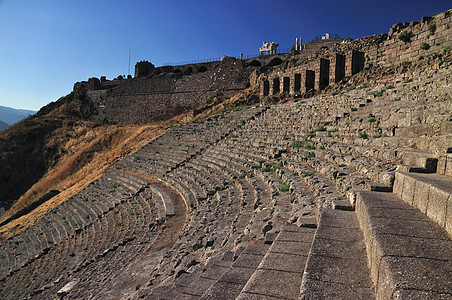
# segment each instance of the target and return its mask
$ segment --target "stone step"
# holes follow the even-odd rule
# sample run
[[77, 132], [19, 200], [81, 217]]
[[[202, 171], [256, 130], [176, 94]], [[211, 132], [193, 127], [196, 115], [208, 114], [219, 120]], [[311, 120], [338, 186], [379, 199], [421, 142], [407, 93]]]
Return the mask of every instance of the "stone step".
[[268, 251], [258, 267], [246, 284], [239, 295], [236, 299], [298, 299], [301, 283], [306, 261], [310, 250], [315, 230], [314, 228], [290, 226], [284, 226], [270, 247]]
[[166, 216], [173, 216], [175, 213], [172, 201], [168, 194], [160, 187], [159, 187], [155, 185], [150, 185], [150, 188], [158, 193], [163, 201], [164, 209], [165, 207], [165, 212]]
[[402, 150], [397, 152], [397, 156], [403, 161], [403, 165], [409, 165], [407, 166], [416, 167], [426, 171], [422, 173], [435, 173], [437, 170], [438, 159], [434, 157], [434, 153], [427, 151], [410, 150]]
[[144, 192], [140, 193], [140, 196], [144, 198], [143, 199], [151, 197], [154, 201], [156, 206], [158, 218], [163, 220], [166, 216], [166, 212], [163, 199], [162, 199], [160, 194], [154, 189], [150, 186], [148, 191], [147, 188]]
[[249, 244], [226, 272], [205, 292], [201, 299], [235, 299], [240, 293], [247, 282], [261, 262], [268, 250], [270, 246], [262, 240], [258, 240]]
[[306, 266], [301, 287], [300, 299], [374, 299], [375, 297], [367, 265], [366, 249], [363, 237], [355, 212], [351, 211], [345, 211], [325, 209], [320, 214], [319, 223], [309, 255]]
[[446, 231], [430, 220], [427, 216], [392, 193], [385, 193], [362, 191], [357, 194], [356, 210], [361, 228], [364, 234], [368, 259], [370, 267], [372, 281], [374, 282], [377, 299], [452, 299], [452, 242]]
[[394, 193], [407, 203], [417, 208], [444, 229], [452, 236], [452, 178], [446, 176], [433, 174], [403, 173], [397, 171], [394, 187]]
[[179, 194], [180, 194], [186, 205], [188, 211], [198, 206], [197, 198], [193, 192], [175, 177], [166, 177], [165, 180], [169, 182], [175, 190], [177, 190]]
[[148, 299], [162, 299], [160, 300], [169, 299], [199, 299], [229, 268], [233, 263], [233, 252], [228, 251], [220, 258], [212, 258], [206, 265], [201, 268], [198, 268], [189, 273], [182, 273], [179, 278], [175, 281], [173, 285], [160, 287], [156, 288], [152, 294], [148, 296]]
[[447, 176], [452, 177], [452, 153], [443, 153], [445, 154], [441, 154], [438, 159], [437, 172], [438, 174]]

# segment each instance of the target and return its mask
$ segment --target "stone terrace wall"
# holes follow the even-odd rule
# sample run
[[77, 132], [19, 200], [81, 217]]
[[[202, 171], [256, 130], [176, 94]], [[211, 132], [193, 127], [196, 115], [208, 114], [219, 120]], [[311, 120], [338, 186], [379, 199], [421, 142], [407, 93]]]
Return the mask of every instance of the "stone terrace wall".
[[[446, 48], [450, 49], [452, 45], [452, 30], [451, 26], [452, 14], [452, 10], [447, 11], [439, 14], [432, 18], [424, 17], [421, 22], [401, 23], [395, 24], [390, 30], [386, 41], [368, 53], [371, 61], [375, 61], [382, 66], [394, 65], [406, 61], [414, 61], [422, 57], [441, 51]], [[410, 42], [405, 43], [397, 38], [404, 30], [411, 34]], [[424, 43], [430, 47], [427, 49], [421, 49], [421, 45]]]
[[[372, 65], [377, 65], [385, 67], [402, 63], [416, 61], [424, 57], [445, 51], [450, 51], [452, 46], [451, 9], [433, 17], [423, 17], [421, 22], [401, 23], [393, 25], [388, 34], [375, 35], [361, 38], [344, 43], [340, 43], [327, 47], [323, 47], [318, 51], [303, 51], [294, 57], [284, 66], [261, 77], [260, 88], [260, 96], [304, 93], [313, 90], [321, 90], [357, 73], [361, 70]], [[405, 31], [410, 35], [409, 41], [403, 41], [399, 39], [400, 34]]]
[[121, 80], [102, 82], [100, 87], [86, 89], [85, 93], [89, 101], [95, 105], [98, 113], [95, 117], [98, 121], [104, 121], [115, 122], [123, 124], [138, 123], [166, 120], [179, 114], [186, 112], [206, 103], [209, 98], [220, 94], [225, 97], [230, 97], [243, 89], [251, 74], [257, 67], [247, 66], [244, 61], [232, 58], [226, 57], [220, 62], [206, 63], [181, 67], [162, 67], [156, 69], [152, 76]]

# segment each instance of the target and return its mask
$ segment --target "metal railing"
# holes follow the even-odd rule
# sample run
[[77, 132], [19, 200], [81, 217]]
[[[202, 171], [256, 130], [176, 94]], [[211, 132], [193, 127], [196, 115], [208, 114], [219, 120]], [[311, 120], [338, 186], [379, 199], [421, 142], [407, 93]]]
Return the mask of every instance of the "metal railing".
[[[197, 64], [202, 63], [217, 62], [221, 60], [221, 56], [217, 58], [201, 59], [197, 60], [178, 62], [172, 63], [174, 62], [167, 62], [162, 65], [163, 66], [167, 66], [178, 67], [188, 65]], [[243, 55], [243, 59], [249, 59], [261, 56], [268, 55], [276, 55], [274, 54], [254, 54], [250, 55]], [[291, 50], [290, 48], [286, 48], [284, 49], [278, 49], [276, 54], [285, 54], [290, 52]], [[240, 60], [240, 56], [232, 56], [235, 58]]]
[[195, 64], [213, 62], [222, 60], [220, 56], [219, 58], [215, 58], [203, 59], [188, 61], [172, 63], [174, 62], [168, 62], [163, 64], [162, 66], [174, 66], [172, 67], [181, 66]]

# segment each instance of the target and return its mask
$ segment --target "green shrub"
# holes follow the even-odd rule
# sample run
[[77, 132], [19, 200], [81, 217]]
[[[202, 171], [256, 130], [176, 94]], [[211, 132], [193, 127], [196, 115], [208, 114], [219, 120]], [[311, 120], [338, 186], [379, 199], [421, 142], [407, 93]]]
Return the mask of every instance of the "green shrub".
[[265, 172], [269, 172], [273, 169], [271, 167], [267, 166], [261, 169], [263, 170], [261, 171]]
[[305, 156], [307, 159], [315, 157], [315, 153], [314, 152], [310, 152]]
[[301, 148], [303, 145], [303, 143], [299, 141], [293, 141], [291, 145], [291, 147], [296, 148]]
[[430, 46], [429, 44], [424, 42], [424, 43], [421, 44], [420, 49], [427, 50], [431, 47]]
[[358, 136], [359, 136], [359, 138], [367, 139], [368, 137], [367, 133], [365, 132], [360, 132]]
[[89, 119], [93, 116], [98, 114], [98, 112], [95, 106], [92, 102], [89, 102], [86, 106], [83, 111], [83, 118], [85, 119]]
[[435, 33], [437, 28], [436, 23], [431, 23], [429, 26], [430, 35], [433, 35]]
[[404, 42], [405, 43], [406, 43], [410, 42], [412, 34], [410, 31], [403, 31], [398, 37], [398, 39]]
[[303, 148], [307, 149], [308, 150], [315, 150], [316, 148], [313, 144], [307, 143], [305, 144], [304, 144]]
[[381, 97], [383, 95], [384, 91], [385, 90], [380, 90], [380, 91], [372, 93], [374, 96], [375, 97]]
[[206, 102], [207, 104], [211, 104], [213, 102], [214, 98], [214, 96], [212, 96], [208, 98]]
[[280, 192], [285, 192], [289, 191], [290, 187], [290, 185], [288, 183], [284, 182], [282, 182], [279, 189]]
[[309, 172], [305, 172], [300, 176], [304, 177], [308, 177], [313, 175], [314, 173]]

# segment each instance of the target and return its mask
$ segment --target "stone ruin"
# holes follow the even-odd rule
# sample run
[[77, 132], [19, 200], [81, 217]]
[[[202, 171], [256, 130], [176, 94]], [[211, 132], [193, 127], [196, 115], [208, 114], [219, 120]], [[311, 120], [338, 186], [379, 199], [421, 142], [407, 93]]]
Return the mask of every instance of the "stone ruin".
[[262, 55], [266, 52], [266, 54], [276, 54], [277, 52], [277, 47], [280, 45], [276, 42], [265, 42], [264, 40], [263, 45], [259, 50], [261, 56]]
[[[294, 63], [261, 77], [259, 83], [264, 94], [293, 97], [301, 89], [318, 88], [326, 92], [314, 97], [272, 105], [255, 105], [174, 127], [136, 152], [119, 161], [112, 169], [21, 232], [1, 241], [0, 254], [0, 298], [6, 299], [210, 299], [452, 299], [452, 167], [451, 14], [447, 11], [424, 23], [407, 25], [403, 29], [413, 32], [411, 44], [396, 40], [399, 32], [396, 27], [390, 35], [365, 38], [308, 57], [308, 67]], [[339, 89], [343, 77], [350, 77], [347, 85]], [[429, 42], [432, 49], [421, 49], [420, 44]], [[20, 226], [19, 218], [9, 225]]]

